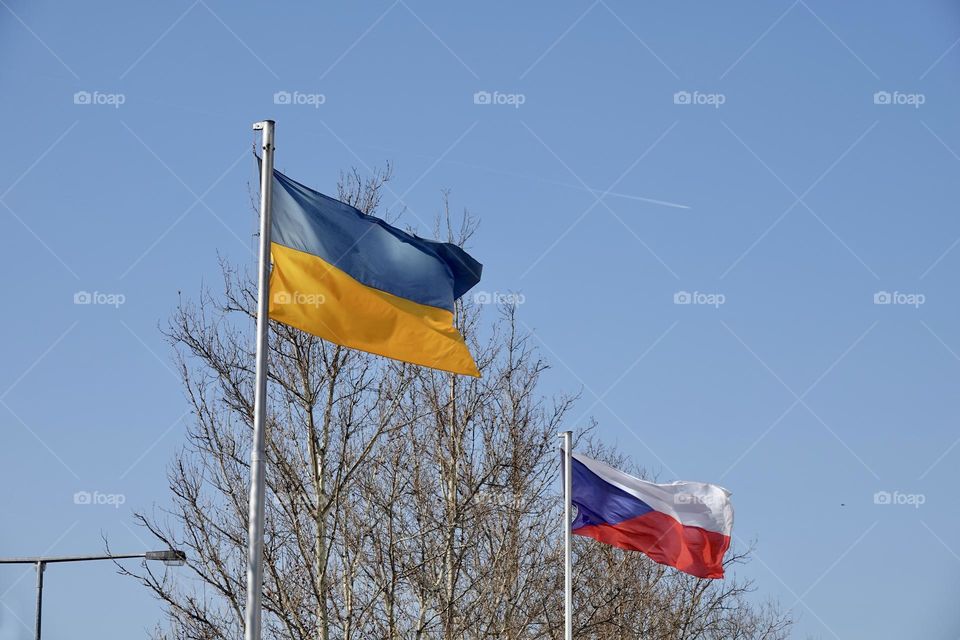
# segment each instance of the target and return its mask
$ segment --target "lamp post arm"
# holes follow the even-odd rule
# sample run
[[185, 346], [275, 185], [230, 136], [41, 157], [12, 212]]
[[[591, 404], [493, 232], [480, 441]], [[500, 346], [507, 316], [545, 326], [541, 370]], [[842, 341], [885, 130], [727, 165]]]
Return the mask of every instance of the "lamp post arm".
[[72, 562], [125, 559], [145, 558], [147, 553], [138, 553], [136, 554], [120, 554], [98, 555], [68, 556], [30, 557], [22, 557], [0, 558], [0, 564], [27, 564]]

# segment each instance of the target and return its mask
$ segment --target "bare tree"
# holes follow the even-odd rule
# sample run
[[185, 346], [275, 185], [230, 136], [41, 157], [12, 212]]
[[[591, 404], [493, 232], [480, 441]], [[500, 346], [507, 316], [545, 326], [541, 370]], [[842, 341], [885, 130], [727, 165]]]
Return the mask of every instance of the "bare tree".
[[[264, 594], [264, 636], [271, 638], [489, 638], [530, 639], [562, 637], [562, 567], [559, 535], [558, 454], [556, 437], [577, 397], [542, 397], [537, 387], [547, 366], [519, 327], [515, 307], [505, 307], [491, 320], [469, 301], [458, 304], [456, 320], [478, 362], [481, 379], [461, 378], [348, 350], [280, 324], [271, 324]], [[253, 280], [225, 263], [223, 292], [203, 291], [196, 303], [181, 302], [165, 331], [174, 349], [193, 416], [184, 446], [169, 467], [171, 506], [135, 517], [162, 542], [188, 551], [189, 577], [156, 574], [146, 567], [134, 575], [164, 603], [168, 616], [154, 634], [156, 638], [223, 639], [242, 636], [254, 361], [250, 339], [257, 297]], [[753, 585], [734, 579], [703, 581], [654, 564], [642, 556], [580, 539], [575, 543], [576, 635], [587, 638], [728, 638], [773, 640], [786, 637], [791, 621], [771, 605], [756, 605], [749, 595]], [[339, 197], [366, 212], [376, 211], [390, 168], [365, 179], [355, 171], [341, 177]], [[436, 236], [467, 244], [477, 225], [468, 214], [454, 227], [445, 195]], [[578, 446], [609, 462], [622, 463], [586, 436]], [[749, 552], [732, 553], [727, 565], [743, 563]]]

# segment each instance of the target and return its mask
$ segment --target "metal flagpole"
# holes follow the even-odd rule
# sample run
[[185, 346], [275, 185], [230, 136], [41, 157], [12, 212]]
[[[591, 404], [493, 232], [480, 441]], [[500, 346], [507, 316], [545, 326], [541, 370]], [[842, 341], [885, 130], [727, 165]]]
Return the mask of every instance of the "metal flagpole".
[[265, 420], [266, 408], [269, 307], [269, 281], [270, 243], [275, 121], [269, 120], [253, 123], [253, 129], [262, 131], [262, 155], [260, 185], [260, 207], [258, 293], [256, 336], [256, 360], [253, 441], [251, 456], [251, 485], [249, 503], [247, 590], [245, 621], [245, 640], [261, 640], [261, 610], [263, 571], [265, 464]]
[[573, 640], [572, 570], [572, 503], [571, 499], [572, 489], [572, 431], [564, 431], [559, 434], [563, 441], [563, 461], [562, 470], [564, 502], [562, 527], [564, 544], [564, 640]]

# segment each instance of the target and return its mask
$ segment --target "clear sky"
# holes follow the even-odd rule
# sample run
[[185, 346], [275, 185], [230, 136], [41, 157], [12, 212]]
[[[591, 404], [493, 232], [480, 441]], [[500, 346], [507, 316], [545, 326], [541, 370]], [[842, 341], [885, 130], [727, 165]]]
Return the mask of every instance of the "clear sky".
[[[4, 126], [0, 159], [0, 264], [5, 278], [0, 396], [2, 511], [0, 555], [98, 552], [105, 533], [116, 551], [141, 551], [154, 545], [132, 522], [131, 513], [167, 503], [165, 467], [183, 440], [186, 405], [159, 328], [183, 294], [219, 281], [218, 256], [253, 265], [252, 121], [277, 120], [277, 167], [302, 182], [333, 193], [339, 169], [396, 164], [397, 179], [384, 204], [426, 234], [448, 187], [456, 210], [466, 206], [483, 220], [471, 251], [486, 265], [479, 292], [523, 294], [521, 315], [554, 365], [543, 391], [584, 390], [571, 429], [595, 415], [601, 436], [665, 479], [721, 482], [734, 492], [737, 539], [758, 541], [755, 561], [741, 572], [798, 616], [797, 638], [956, 638], [960, 633], [959, 429], [960, 331], [956, 276], [960, 263], [960, 91], [960, 8], [948, 1], [624, 2], [395, 2], [249, 5], [216, 1], [53, 3], [0, 0], [0, 112]], [[162, 611], [146, 592], [103, 565], [54, 566], [47, 573], [44, 626], [48, 637], [135, 638], [154, 625]], [[35, 579], [27, 568], [0, 568], [0, 639], [31, 638]], [[93, 504], [75, 504], [77, 492], [90, 492]]]

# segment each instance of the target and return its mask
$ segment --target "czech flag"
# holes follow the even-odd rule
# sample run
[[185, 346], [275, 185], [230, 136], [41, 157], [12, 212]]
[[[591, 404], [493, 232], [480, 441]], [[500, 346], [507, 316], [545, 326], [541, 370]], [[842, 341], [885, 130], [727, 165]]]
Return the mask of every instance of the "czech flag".
[[727, 490], [719, 486], [696, 482], [677, 482], [669, 484], [657, 484], [638, 479], [593, 459], [574, 453], [572, 457], [572, 502], [576, 508], [577, 514], [572, 525], [572, 533], [588, 537], [622, 549], [640, 551], [655, 561], [701, 578], [722, 578], [724, 574], [722, 560], [729, 546], [733, 522], [733, 510]]
[[453, 324], [454, 302], [479, 281], [482, 265], [456, 245], [425, 240], [400, 230], [349, 205], [312, 190], [274, 170], [271, 234], [270, 318], [344, 346], [419, 365], [479, 377], [478, 369], [463, 339]]

